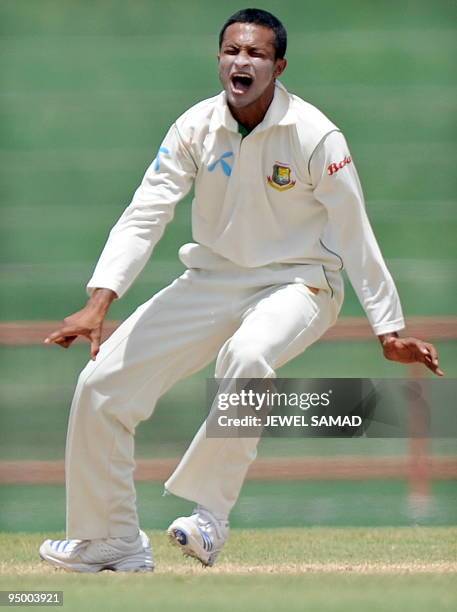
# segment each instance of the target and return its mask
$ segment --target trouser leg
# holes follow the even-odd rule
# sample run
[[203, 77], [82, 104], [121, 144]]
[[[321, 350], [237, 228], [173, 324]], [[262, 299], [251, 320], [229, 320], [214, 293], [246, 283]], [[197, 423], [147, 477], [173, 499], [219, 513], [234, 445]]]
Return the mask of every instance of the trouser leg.
[[67, 503], [67, 534], [68, 538], [87, 539], [129, 536], [137, 532], [138, 527], [133, 476], [134, 466], [134, 434], [137, 424], [151, 415], [158, 398], [178, 380], [201, 368], [213, 359], [221, 345], [235, 328], [226, 315], [224, 299], [205, 293], [195, 280], [196, 274], [189, 272], [140, 308], [103, 344], [95, 362], [90, 362], [80, 375], [72, 404], [67, 437], [66, 461]]
[[[340, 304], [332, 299], [328, 292], [320, 291], [316, 296], [303, 284], [290, 284], [263, 292], [261, 298], [254, 296], [240, 326], [230, 339], [226, 341], [219, 353], [216, 365], [216, 378], [230, 379], [275, 378], [275, 369], [302, 352], [315, 341], [335, 322]], [[249, 466], [256, 456], [258, 438], [210, 438], [206, 436], [205, 422], [198, 432], [174, 473], [165, 484], [167, 491], [203, 505], [219, 516], [227, 516], [237, 499]]]

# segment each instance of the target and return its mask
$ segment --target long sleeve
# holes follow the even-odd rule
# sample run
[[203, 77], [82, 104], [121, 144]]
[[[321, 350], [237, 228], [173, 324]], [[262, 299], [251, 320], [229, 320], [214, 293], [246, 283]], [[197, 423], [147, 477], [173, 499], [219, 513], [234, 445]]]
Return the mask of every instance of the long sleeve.
[[155, 246], [163, 234], [166, 224], [173, 218], [175, 205], [190, 191], [197, 169], [196, 165], [174, 124], [170, 129], [161, 145], [156, 158], [147, 170], [142, 181], [131, 202], [112, 229], [87, 288], [89, 294], [97, 287], [107, 288], [116, 292], [119, 297], [123, 296], [146, 264]]
[[339, 256], [361, 304], [376, 335], [400, 330], [405, 326], [400, 302], [395, 285], [383, 258], [366, 213], [361, 185], [345, 139], [339, 131], [334, 131], [326, 136], [313, 153], [310, 162], [310, 172], [314, 187], [314, 197], [325, 206], [328, 216], [328, 223], [322, 239], [322, 246]]

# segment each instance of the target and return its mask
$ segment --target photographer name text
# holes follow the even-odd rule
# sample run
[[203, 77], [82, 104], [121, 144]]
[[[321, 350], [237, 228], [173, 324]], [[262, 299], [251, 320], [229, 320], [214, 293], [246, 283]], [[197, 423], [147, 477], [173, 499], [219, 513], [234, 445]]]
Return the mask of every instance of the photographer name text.
[[335, 416], [323, 415], [320, 416], [314, 415], [308, 420], [304, 415], [268, 415], [265, 420], [259, 417], [248, 415], [240, 418], [223, 415], [218, 416], [218, 425], [221, 427], [320, 427], [359, 427], [363, 419], [359, 416], [339, 415]]

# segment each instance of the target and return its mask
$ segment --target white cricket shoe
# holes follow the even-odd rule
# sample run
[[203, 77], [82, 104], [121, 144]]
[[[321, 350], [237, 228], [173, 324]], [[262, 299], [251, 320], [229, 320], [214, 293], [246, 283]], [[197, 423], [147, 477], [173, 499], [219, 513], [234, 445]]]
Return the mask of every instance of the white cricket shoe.
[[171, 543], [179, 547], [184, 555], [193, 557], [199, 560], [204, 566], [213, 566], [217, 557], [226, 541], [229, 534], [229, 525], [228, 521], [218, 521], [208, 510], [198, 507], [191, 516], [177, 518], [169, 527], [167, 531]]
[[150, 544], [148, 536], [141, 530], [137, 537], [131, 542], [132, 538], [112, 538], [88, 540], [45, 540], [39, 549], [40, 557], [54, 566], [71, 571], [95, 573], [104, 570], [134, 572], [153, 571], [154, 565]]

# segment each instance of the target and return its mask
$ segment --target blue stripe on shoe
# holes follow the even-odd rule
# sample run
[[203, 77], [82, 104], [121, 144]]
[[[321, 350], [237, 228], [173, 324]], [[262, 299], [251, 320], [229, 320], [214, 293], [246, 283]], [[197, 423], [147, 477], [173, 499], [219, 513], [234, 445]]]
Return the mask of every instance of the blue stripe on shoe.
[[210, 537], [207, 533], [200, 529], [200, 533], [202, 537], [204, 548], [207, 552], [211, 551], [213, 545], [212, 541]]
[[206, 552], [207, 549], [207, 541], [205, 532], [202, 529], [198, 528], [202, 541], [203, 547]]
[[211, 547], [211, 542], [209, 537], [208, 534], [205, 533], [205, 537], [207, 546], [206, 545], [206, 550], [209, 551]]

